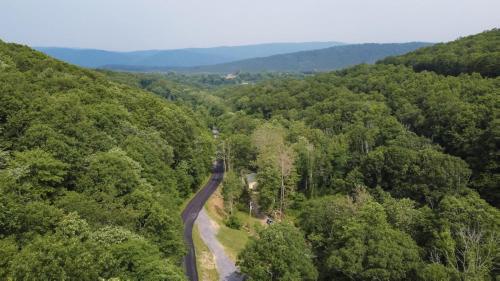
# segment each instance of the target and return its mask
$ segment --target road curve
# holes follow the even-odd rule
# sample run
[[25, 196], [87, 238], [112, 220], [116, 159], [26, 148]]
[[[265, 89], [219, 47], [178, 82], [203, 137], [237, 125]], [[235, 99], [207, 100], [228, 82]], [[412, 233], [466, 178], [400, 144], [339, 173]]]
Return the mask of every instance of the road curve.
[[190, 201], [181, 214], [184, 225], [184, 239], [188, 247], [188, 252], [184, 259], [185, 273], [190, 281], [198, 281], [198, 274], [196, 266], [196, 258], [192, 235], [194, 223], [199, 213], [210, 196], [211, 196], [223, 179], [224, 173], [223, 163], [220, 159], [214, 166], [210, 180]]

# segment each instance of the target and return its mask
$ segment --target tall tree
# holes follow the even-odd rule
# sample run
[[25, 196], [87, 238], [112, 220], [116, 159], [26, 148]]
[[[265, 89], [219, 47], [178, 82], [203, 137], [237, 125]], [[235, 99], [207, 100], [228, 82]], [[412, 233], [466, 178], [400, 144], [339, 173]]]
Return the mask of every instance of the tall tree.
[[279, 177], [280, 185], [278, 186], [279, 190], [279, 213], [281, 217], [283, 215], [286, 207], [286, 198], [295, 185], [295, 168], [294, 164], [295, 158], [295, 153], [291, 146], [287, 145], [285, 141], [285, 131], [282, 127], [269, 123], [257, 128], [253, 134], [253, 144], [257, 147], [259, 154], [257, 158], [257, 165], [260, 169], [270, 165], [279, 173]]
[[244, 186], [242, 180], [232, 171], [230, 171], [225, 174], [223, 184], [222, 192], [225, 202], [228, 206], [230, 215], [233, 215], [233, 211], [235, 203], [242, 194]]

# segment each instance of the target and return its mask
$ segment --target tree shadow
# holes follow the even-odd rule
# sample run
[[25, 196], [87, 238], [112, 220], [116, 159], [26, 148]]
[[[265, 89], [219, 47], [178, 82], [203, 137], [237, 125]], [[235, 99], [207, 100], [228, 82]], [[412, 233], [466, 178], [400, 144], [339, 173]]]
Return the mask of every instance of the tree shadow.
[[246, 279], [238, 272], [234, 272], [232, 273], [223, 280], [226, 281], [242, 281]]

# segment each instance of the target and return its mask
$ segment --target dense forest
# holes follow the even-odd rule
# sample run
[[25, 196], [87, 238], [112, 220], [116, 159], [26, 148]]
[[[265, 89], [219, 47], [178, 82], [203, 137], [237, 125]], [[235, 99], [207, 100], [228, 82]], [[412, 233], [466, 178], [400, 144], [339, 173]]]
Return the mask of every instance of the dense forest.
[[[500, 237], [499, 147], [500, 77], [482, 77], [488, 67], [476, 69], [475, 73], [446, 76], [430, 71], [416, 71], [408, 66], [390, 64], [400, 58], [395, 58], [376, 65], [361, 65], [344, 70], [316, 75], [302, 79], [281, 79], [245, 86], [221, 88], [213, 96], [220, 98], [209, 107], [227, 109], [215, 118], [224, 139], [224, 158], [228, 164], [227, 180], [224, 186], [228, 200], [235, 200], [233, 194], [240, 196], [240, 202], [248, 199], [238, 183], [230, 180], [232, 176], [253, 171], [257, 173], [258, 190], [257, 199], [260, 211], [282, 222], [261, 231], [239, 256], [239, 268], [251, 280], [498, 280], [499, 245]], [[457, 45], [476, 40], [480, 42], [470, 44], [491, 44], [499, 34], [495, 30], [440, 46], [441, 52], [452, 52]], [[482, 56], [487, 57], [497, 53], [500, 44], [491, 49], [482, 49]]]
[[[414, 69], [412, 65], [402, 65], [403, 56], [389, 59], [375, 65], [361, 65], [340, 71], [297, 78], [289, 77], [264, 81], [255, 85], [228, 86], [209, 91], [202, 90], [178, 92], [178, 97], [196, 110], [210, 115], [209, 124], [218, 126], [222, 135], [221, 156], [226, 162], [227, 170], [223, 194], [230, 204], [245, 209], [249, 198], [237, 177], [248, 172], [256, 172], [258, 184], [257, 202], [260, 213], [267, 214], [282, 222], [265, 229], [251, 241], [240, 255], [238, 263], [242, 272], [252, 280], [498, 280], [500, 230], [499, 147], [500, 79], [483, 75], [487, 68], [448, 77], [430, 69]], [[471, 45], [490, 45], [498, 35], [495, 30], [438, 46], [442, 53], [450, 53], [465, 42]], [[160, 74], [146, 89], [163, 84], [152, 91], [160, 95], [168, 86]], [[481, 56], [492, 56], [499, 48], [481, 48]], [[147, 81], [149, 75], [135, 74], [138, 81]]]
[[196, 189], [208, 173], [214, 150], [212, 138], [202, 118], [188, 108], [171, 104], [160, 98], [135, 88], [110, 82], [101, 74], [62, 63], [23, 46], [0, 42], [0, 194], [0, 280], [93, 280], [117, 278], [123, 280], [185, 280], [181, 262], [185, 249], [182, 239], [182, 226], [179, 213], [179, 204]]
[[[22, 46], [0, 43], [0, 268], [0, 279], [27, 280], [73, 279], [184, 280], [180, 261], [185, 252], [181, 237], [179, 206], [199, 185], [207, 174], [216, 147], [226, 169], [222, 193], [226, 202], [229, 224], [239, 226], [237, 218], [231, 216], [234, 207], [248, 212], [249, 199], [255, 203], [254, 215], [267, 215], [275, 220], [269, 227], [262, 227], [239, 254], [237, 264], [248, 280], [341, 280], [492, 281], [500, 279], [500, 165], [498, 141], [500, 137], [500, 79], [494, 70], [499, 50], [497, 29], [385, 60], [373, 65], [359, 65], [339, 71], [305, 76], [248, 76], [255, 84], [226, 83], [220, 76], [99, 72], [85, 70], [62, 63]], [[256, 173], [257, 193], [249, 192], [240, 181], [249, 173]], [[221, 135], [215, 144], [208, 132], [214, 125]], [[482, 65], [471, 61], [478, 57], [489, 58]], [[462, 60], [458, 71], [457, 56]]]
[[[260, 207], [267, 213], [288, 208], [300, 218], [298, 222], [313, 250], [313, 256], [322, 280], [417, 280], [488, 280], [498, 256], [496, 246], [500, 224], [500, 211], [483, 200], [498, 206], [498, 119], [499, 79], [485, 79], [476, 74], [457, 77], [445, 77], [430, 73], [416, 73], [407, 67], [378, 65], [358, 67], [336, 73], [323, 74], [310, 78], [267, 83], [243, 89], [222, 91], [222, 100], [228, 100], [236, 112], [221, 116], [221, 130], [226, 133], [234, 169], [257, 170]], [[251, 266], [246, 273], [253, 274], [257, 266]], [[474, 254], [469, 247], [474, 239]], [[243, 266], [247, 260], [243, 252]]]

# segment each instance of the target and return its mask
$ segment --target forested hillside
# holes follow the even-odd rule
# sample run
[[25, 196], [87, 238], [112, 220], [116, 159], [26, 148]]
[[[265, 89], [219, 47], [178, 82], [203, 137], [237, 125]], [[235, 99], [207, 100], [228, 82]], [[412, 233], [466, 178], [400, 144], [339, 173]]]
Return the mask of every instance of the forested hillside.
[[[498, 206], [500, 202], [497, 186], [498, 182], [497, 127], [499, 104], [498, 90], [500, 86], [498, 79], [484, 79], [477, 75], [454, 77], [444, 77], [431, 73], [416, 73], [406, 67], [376, 65], [378, 66], [360, 66], [336, 73], [318, 75], [304, 80], [271, 82], [253, 87], [242, 88], [237, 91], [228, 90], [224, 97], [234, 104], [235, 108], [258, 118], [272, 119], [278, 116], [295, 121], [303, 121], [310, 127], [319, 129], [328, 134], [348, 134], [345, 130], [350, 128], [353, 118], [360, 118], [360, 124], [349, 143], [360, 152], [368, 153], [381, 144], [377, 134], [387, 134], [393, 130], [388, 127], [374, 128], [377, 121], [394, 123], [406, 131], [426, 138], [441, 146], [446, 153], [460, 157], [467, 162], [473, 171], [471, 185], [483, 193], [485, 199]], [[361, 104], [366, 107], [366, 117], [358, 116], [355, 112]]]
[[403, 64], [408, 66], [412, 66], [415, 71], [420, 71], [427, 70], [446, 75], [458, 75], [462, 73], [471, 73], [476, 72], [487, 77], [496, 77], [500, 75], [500, 29], [494, 29], [478, 34], [462, 38], [454, 42], [437, 44], [430, 47], [419, 49], [403, 56], [387, 58], [380, 63], [387, 64]]
[[100, 74], [63, 63], [23, 46], [0, 43], [0, 280], [101, 280], [108, 279], [133, 280], [185, 280], [181, 264], [185, 249], [181, 236], [182, 228], [178, 206], [200, 183], [208, 174], [214, 152], [212, 139], [201, 116], [184, 107], [171, 104], [163, 99], [137, 89], [108, 81]]
[[[228, 170], [224, 187], [226, 198], [244, 210], [248, 207], [248, 194], [233, 177], [255, 171], [259, 191], [254, 196], [260, 212], [275, 218], [279, 223], [261, 231], [240, 254], [238, 264], [249, 280], [395, 280], [497, 280], [500, 273], [497, 266], [500, 259], [499, 245], [500, 237], [499, 157], [498, 151], [500, 100], [500, 78], [483, 78], [478, 73], [445, 76], [432, 72], [415, 72], [410, 66], [380, 64], [358, 66], [341, 71], [316, 75], [302, 79], [281, 79], [253, 85], [224, 88], [216, 92], [214, 101], [208, 108], [222, 108], [214, 118], [220, 128], [224, 142], [222, 157], [226, 160]], [[459, 41], [448, 44], [452, 49]]]

